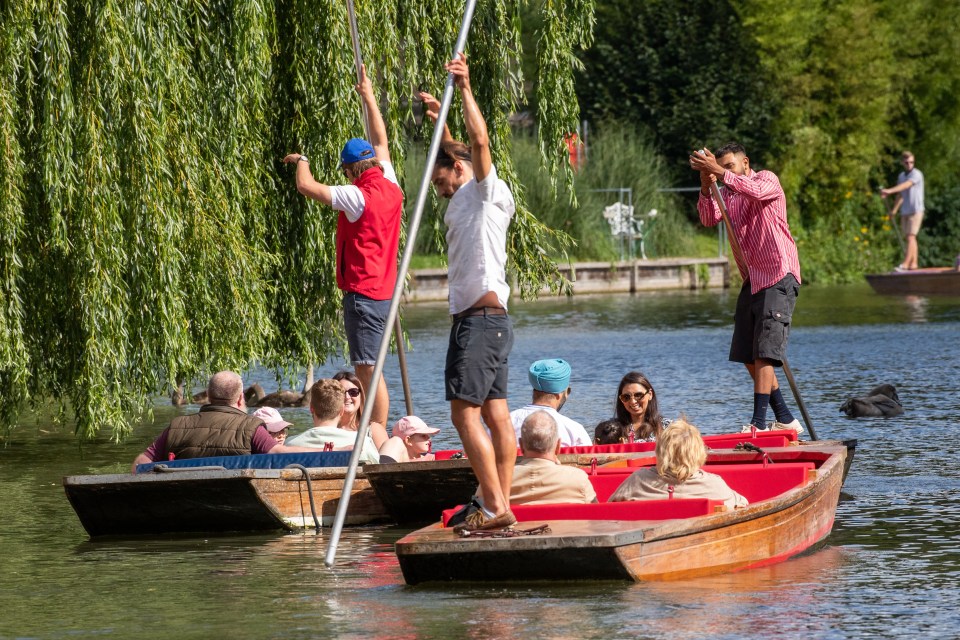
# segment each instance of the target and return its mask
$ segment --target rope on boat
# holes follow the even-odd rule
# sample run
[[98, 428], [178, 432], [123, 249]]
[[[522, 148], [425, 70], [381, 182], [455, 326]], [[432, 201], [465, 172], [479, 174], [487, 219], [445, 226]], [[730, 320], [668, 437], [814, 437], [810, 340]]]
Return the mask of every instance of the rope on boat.
[[510, 528], [492, 531], [486, 530], [469, 531], [465, 530], [459, 532], [458, 535], [463, 538], [508, 538], [552, 533], [548, 524], [542, 524], [528, 529], [518, 529]]
[[738, 450], [749, 451], [761, 454], [763, 459], [764, 467], [768, 464], [773, 464], [774, 462], [766, 452], [752, 443], [748, 442], [739, 442], [734, 448], [734, 450]]
[[296, 469], [300, 470], [306, 483], [307, 487], [312, 518], [315, 524], [315, 533], [319, 536], [321, 528], [321, 523], [317, 516], [312, 485], [308, 470], [303, 465], [297, 464], [290, 464], [285, 467], [285, 469]]

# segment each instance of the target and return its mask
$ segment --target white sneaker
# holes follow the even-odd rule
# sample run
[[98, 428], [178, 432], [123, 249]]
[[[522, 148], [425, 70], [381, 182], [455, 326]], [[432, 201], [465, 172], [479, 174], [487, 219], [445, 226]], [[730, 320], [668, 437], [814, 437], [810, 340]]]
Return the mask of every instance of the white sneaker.
[[768, 426], [770, 430], [794, 430], [799, 435], [804, 433], [804, 429], [799, 420], [795, 419], [789, 423], [782, 423], [775, 421], [769, 424]]
[[756, 427], [752, 424], [748, 424], [746, 425], [742, 426], [740, 433], [750, 433], [755, 430], [758, 431], [766, 431], [767, 429]]

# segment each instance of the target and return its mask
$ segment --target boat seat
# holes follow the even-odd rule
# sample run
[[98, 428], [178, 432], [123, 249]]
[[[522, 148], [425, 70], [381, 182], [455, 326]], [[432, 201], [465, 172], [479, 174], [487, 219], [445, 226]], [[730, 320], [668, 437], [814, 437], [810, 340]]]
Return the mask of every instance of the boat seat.
[[308, 468], [325, 467], [348, 467], [352, 451], [341, 451], [325, 452], [320, 451], [306, 453], [258, 454], [181, 459], [166, 461], [160, 461], [137, 465], [137, 474], [152, 472], [154, 466], [161, 465], [170, 468], [212, 467], [220, 467], [233, 470], [240, 469], [282, 469], [292, 464], [298, 464]]
[[[751, 503], [773, 497], [795, 487], [805, 485], [816, 465], [812, 462], [794, 462], [763, 465], [758, 463], [748, 464], [734, 464], [704, 465], [704, 471], [721, 476], [733, 490], [741, 494]], [[606, 502], [620, 485], [632, 472], [633, 468], [617, 467], [615, 468], [597, 468], [597, 474], [588, 476], [600, 502]]]
[[764, 466], [759, 464], [705, 465], [704, 470], [721, 476], [732, 489], [742, 495], [751, 503], [771, 498], [796, 487], [805, 485], [815, 472], [815, 464], [811, 462], [795, 462], [791, 463], [777, 463]]

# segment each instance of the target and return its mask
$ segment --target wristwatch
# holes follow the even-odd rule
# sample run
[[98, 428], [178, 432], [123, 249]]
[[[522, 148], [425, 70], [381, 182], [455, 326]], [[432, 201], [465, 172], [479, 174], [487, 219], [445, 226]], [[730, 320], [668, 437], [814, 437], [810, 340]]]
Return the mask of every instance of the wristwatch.
[[297, 161], [298, 162], [305, 162], [309, 163], [308, 157], [304, 155], [300, 155]]

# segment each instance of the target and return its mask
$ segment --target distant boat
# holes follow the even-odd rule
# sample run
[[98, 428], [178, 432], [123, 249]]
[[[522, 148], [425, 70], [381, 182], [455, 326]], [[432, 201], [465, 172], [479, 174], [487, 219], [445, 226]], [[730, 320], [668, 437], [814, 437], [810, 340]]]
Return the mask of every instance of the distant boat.
[[960, 270], [948, 267], [914, 269], [909, 271], [865, 275], [867, 280], [876, 293], [886, 295], [960, 296]]
[[[721, 501], [686, 498], [610, 503], [513, 506], [518, 532], [534, 534], [506, 537], [479, 535], [459, 536], [440, 522], [411, 533], [396, 542], [396, 553], [407, 584], [440, 581], [636, 580], [682, 579], [769, 565], [798, 555], [825, 539], [832, 530], [841, 487], [847, 448], [839, 443], [831, 445], [792, 446], [766, 452], [773, 463], [769, 464], [760, 453], [715, 451], [708, 458], [706, 469], [723, 477], [730, 486], [750, 500], [748, 507], [730, 510]], [[615, 469], [589, 476], [602, 500], [634, 469], [626, 466], [618, 476]], [[635, 461], [635, 465], [654, 464], [648, 455]]]

